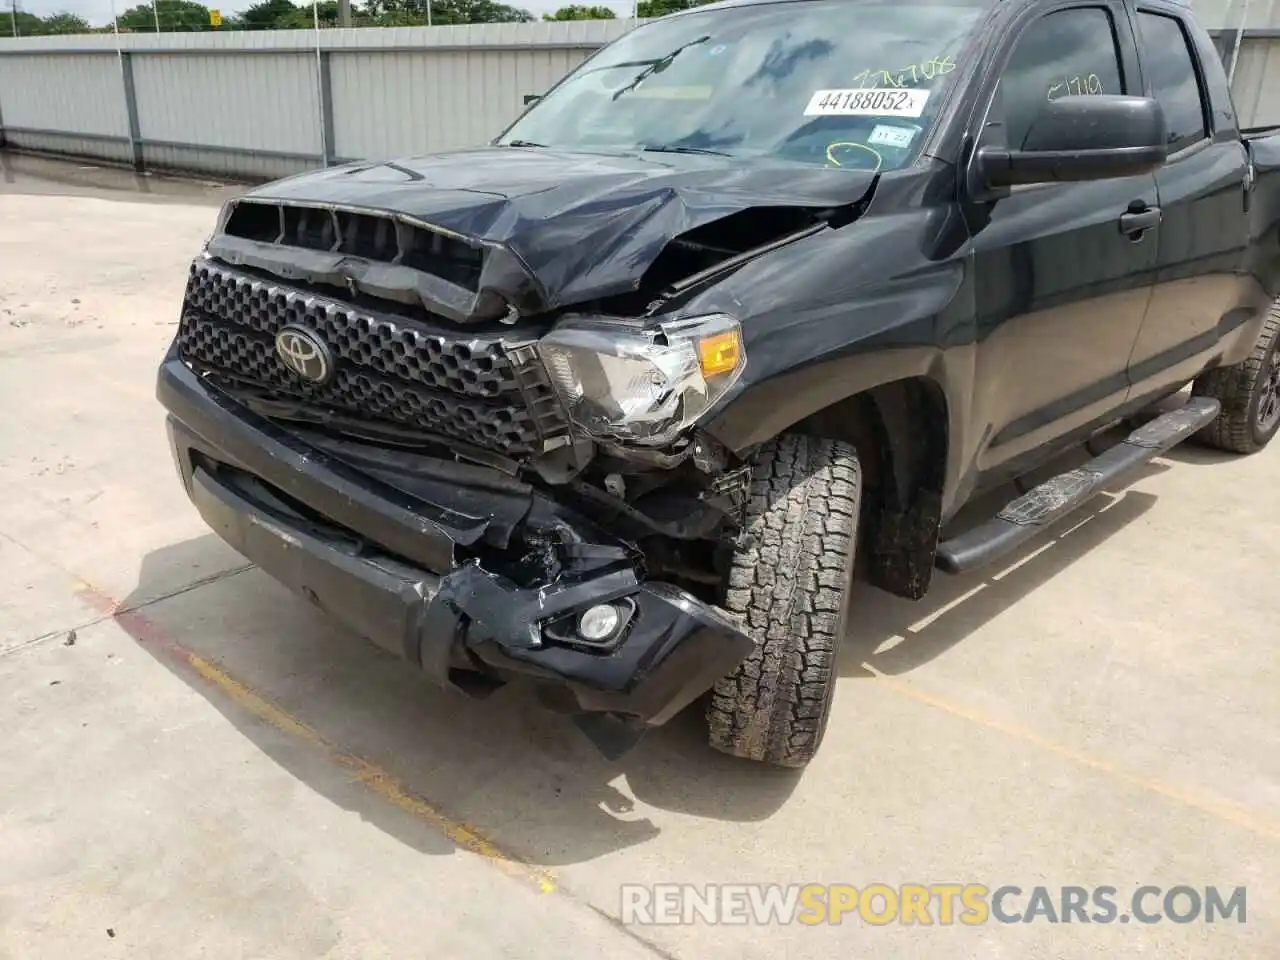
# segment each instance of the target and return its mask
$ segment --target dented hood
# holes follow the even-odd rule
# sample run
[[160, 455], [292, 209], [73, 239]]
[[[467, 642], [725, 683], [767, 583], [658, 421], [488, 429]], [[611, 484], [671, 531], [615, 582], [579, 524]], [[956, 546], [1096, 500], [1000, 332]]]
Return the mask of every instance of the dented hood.
[[433, 296], [458, 320], [500, 315], [508, 301], [525, 314], [637, 290], [644, 274], [670, 240], [700, 226], [753, 207], [801, 207], [819, 210], [851, 204], [863, 198], [875, 178], [871, 173], [707, 155], [649, 153], [622, 155], [573, 153], [544, 148], [492, 147], [377, 163], [360, 163], [291, 177], [248, 192], [245, 199], [339, 205], [405, 215], [504, 253], [487, 259], [476, 290]]

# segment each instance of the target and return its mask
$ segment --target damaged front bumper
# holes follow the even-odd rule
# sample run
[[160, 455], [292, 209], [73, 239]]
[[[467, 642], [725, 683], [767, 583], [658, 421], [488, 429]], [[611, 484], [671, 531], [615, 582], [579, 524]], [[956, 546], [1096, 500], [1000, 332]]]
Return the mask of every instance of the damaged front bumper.
[[[263, 570], [368, 639], [421, 667], [433, 682], [469, 691], [520, 677], [534, 680], [553, 705], [568, 712], [614, 718], [633, 728], [663, 724], [732, 670], [753, 648], [748, 635], [721, 611], [668, 584], [644, 581], [631, 547], [550, 501], [543, 493], [495, 471], [436, 461], [443, 474], [400, 484], [386, 472], [359, 468], [245, 408], [197, 376], [171, 351], [159, 371], [157, 396], [169, 412], [168, 427], [175, 461], [191, 500], [214, 531]], [[511, 547], [517, 531], [538, 517], [551, 517], [569, 540], [568, 552], [587, 561], [560, 565], [558, 574], [544, 583], [524, 587], [485, 568], [482, 558]], [[622, 625], [611, 636], [587, 638], [575, 631], [579, 616], [591, 607], [614, 604]]]

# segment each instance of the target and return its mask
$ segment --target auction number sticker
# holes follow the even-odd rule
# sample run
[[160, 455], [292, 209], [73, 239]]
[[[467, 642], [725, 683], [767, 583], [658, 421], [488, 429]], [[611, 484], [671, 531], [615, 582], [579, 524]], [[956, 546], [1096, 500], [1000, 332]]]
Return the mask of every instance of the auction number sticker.
[[895, 116], [917, 118], [921, 117], [930, 94], [929, 90], [915, 89], [878, 89], [835, 89], [819, 90], [814, 93], [804, 112], [805, 116], [835, 115], [852, 116]]

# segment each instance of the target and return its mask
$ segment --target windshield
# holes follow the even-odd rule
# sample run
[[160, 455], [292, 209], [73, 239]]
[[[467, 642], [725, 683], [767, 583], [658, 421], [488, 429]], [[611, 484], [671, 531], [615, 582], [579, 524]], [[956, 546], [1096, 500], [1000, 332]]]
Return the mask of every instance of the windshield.
[[967, 37], [987, 6], [987, 0], [809, 0], [697, 12], [655, 21], [636, 29], [586, 62], [511, 127], [498, 143], [610, 152], [648, 150], [767, 157], [810, 164], [866, 170], [894, 169], [911, 162], [938, 108], [941, 92], [961, 63]]

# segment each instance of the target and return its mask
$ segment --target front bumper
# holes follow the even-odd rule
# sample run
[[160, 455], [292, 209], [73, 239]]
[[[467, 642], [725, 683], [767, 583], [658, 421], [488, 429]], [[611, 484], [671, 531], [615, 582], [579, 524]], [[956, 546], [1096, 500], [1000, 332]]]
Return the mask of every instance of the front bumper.
[[[417, 665], [437, 684], [470, 688], [467, 678], [480, 674], [497, 681], [531, 677], [568, 712], [610, 715], [645, 727], [663, 724], [732, 670], [752, 650], [752, 640], [721, 611], [668, 584], [640, 581], [633, 563], [618, 561], [584, 576], [562, 578], [539, 588], [525, 588], [487, 571], [474, 559], [460, 563], [459, 554], [475, 557], [487, 531], [485, 517], [517, 516], [549, 507], [542, 494], [496, 473], [482, 485], [463, 488], [441, 484], [431, 502], [411, 495], [325, 453], [248, 410], [194, 374], [171, 351], [159, 371], [157, 397], [169, 411], [168, 430], [177, 467], [193, 504], [213, 530], [260, 568], [361, 635]], [[565, 638], [562, 625], [592, 605], [619, 601], [631, 614], [627, 630], [608, 648], [586, 648]], [[620, 544], [590, 525], [570, 524], [589, 552], [625, 556]]]

